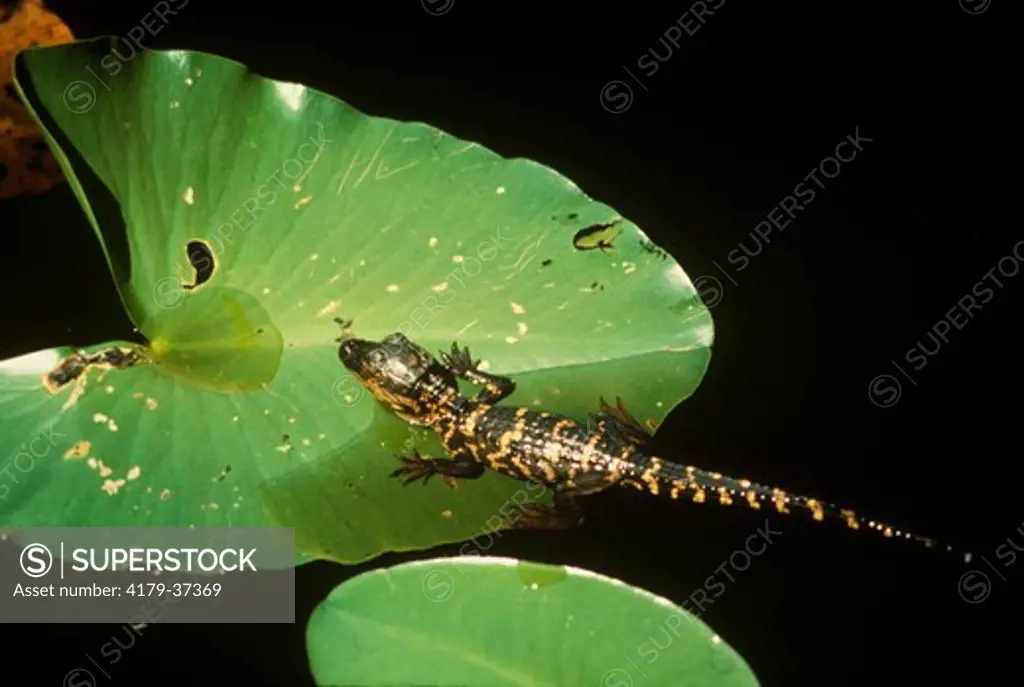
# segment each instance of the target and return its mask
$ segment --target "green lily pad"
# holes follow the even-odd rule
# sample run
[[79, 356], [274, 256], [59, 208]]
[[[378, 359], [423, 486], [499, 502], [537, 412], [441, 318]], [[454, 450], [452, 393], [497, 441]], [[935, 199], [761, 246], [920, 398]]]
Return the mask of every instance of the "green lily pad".
[[760, 684], [746, 662], [706, 624], [672, 602], [619, 581], [579, 568], [550, 566], [504, 558], [467, 556], [414, 562], [364, 573], [338, 586], [315, 610], [307, 627], [307, 649], [314, 680], [321, 686], [358, 685], [365, 687], [392, 685], [561, 687], [571, 685], [602, 687], [748, 687]]
[[[100, 242], [129, 316], [143, 335], [142, 363], [122, 370], [90, 367], [77, 379], [52, 392], [41, 382], [45, 372], [74, 352], [68, 346], [38, 351], [0, 363], [0, 468], [8, 477], [0, 497], [0, 526], [289, 526], [302, 554], [344, 562], [362, 561], [386, 551], [419, 549], [474, 537], [523, 485], [493, 473], [453, 491], [441, 482], [403, 487], [388, 475], [398, 464], [394, 454], [412, 447], [438, 455], [439, 442], [421, 430], [415, 432], [373, 402], [337, 360], [338, 317], [354, 320], [353, 334], [378, 339], [398, 329], [434, 350], [458, 340], [493, 371], [513, 375], [520, 388], [509, 401], [578, 415], [596, 411], [599, 396], [621, 396], [637, 417], [654, 427], [699, 385], [709, 361], [713, 332], [711, 316], [678, 263], [651, 245], [642, 230], [556, 172], [528, 159], [508, 159], [427, 125], [370, 116], [327, 94], [258, 76], [234, 61], [194, 51], [142, 51], [127, 60], [125, 43], [105, 38], [23, 51], [17, 59], [17, 83], [48, 139]], [[127, 342], [96, 342], [85, 349], [94, 353]]]

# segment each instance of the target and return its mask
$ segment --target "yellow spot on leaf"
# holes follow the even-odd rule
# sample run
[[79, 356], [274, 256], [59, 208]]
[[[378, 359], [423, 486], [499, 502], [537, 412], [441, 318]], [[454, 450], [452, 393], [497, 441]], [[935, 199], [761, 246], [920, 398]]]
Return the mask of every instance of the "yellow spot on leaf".
[[114, 432], [118, 431], [118, 423], [114, 422], [114, 419], [107, 417], [101, 413], [94, 413], [92, 416], [92, 421], [97, 424], [106, 423], [106, 428]]
[[112, 480], [108, 479], [103, 482], [101, 487], [107, 494], [112, 496], [116, 494], [121, 487], [125, 485], [125, 479]]
[[87, 465], [92, 469], [98, 470], [100, 477], [105, 478], [110, 476], [113, 472], [111, 468], [107, 466], [100, 460], [90, 457], [87, 461]]
[[91, 443], [86, 440], [80, 440], [66, 451], [64, 454], [64, 459], [75, 459], [83, 457], [87, 455], [91, 448]]
[[321, 317], [331, 313], [335, 311], [340, 305], [340, 301], [334, 300], [328, 303], [317, 312], [316, 315], [317, 317]]

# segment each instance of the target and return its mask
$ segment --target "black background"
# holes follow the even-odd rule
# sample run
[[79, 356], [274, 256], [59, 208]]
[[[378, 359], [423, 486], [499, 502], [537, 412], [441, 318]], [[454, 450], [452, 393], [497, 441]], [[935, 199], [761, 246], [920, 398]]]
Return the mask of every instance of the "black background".
[[[531, 158], [552, 166], [644, 228], [695, 280], [703, 274], [718, 278], [714, 359], [697, 393], [672, 413], [657, 435], [658, 453], [808, 492], [961, 544], [977, 554], [971, 565], [881, 538], [773, 518], [782, 535], [701, 616], [745, 657], [765, 685], [925, 682], [938, 678], [977, 684], [1009, 671], [1018, 627], [1008, 623], [1024, 566], [1006, 566], [994, 552], [1009, 537], [1024, 546], [1016, 434], [1020, 377], [1015, 329], [1023, 274], [1012, 278], [917, 372], [903, 357], [1024, 236], [1008, 197], [1018, 189], [1018, 132], [1010, 129], [1008, 94], [1020, 84], [1010, 65], [1009, 0], [994, 0], [983, 14], [971, 15], [955, 0], [914, 3], [728, 1], [649, 78], [635, 63], [678, 20], [690, 3], [510, 3], [457, 0], [446, 14], [432, 17], [418, 1], [263, 5], [193, 0], [156, 35], [142, 39], [146, 47], [198, 49], [239, 60], [261, 74], [325, 90], [372, 114], [427, 122], [507, 156]], [[92, 232], [66, 184], [44, 197], [0, 203], [5, 254], [0, 353], [5, 357], [46, 347], [133, 337]], [[589, 498], [585, 527], [569, 533], [521, 532], [503, 535], [488, 553], [580, 566], [613, 576], [681, 603], [763, 522], [748, 510], [673, 503], [622, 490]], [[333, 586], [364, 570], [430, 555], [424, 552], [381, 557], [358, 567], [316, 563], [297, 569], [297, 623], [293, 626], [151, 626], [99, 684], [311, 684], [304, 651], [304, 620]], [[120, 630], [117, 626], [5, 626], [0, 683], [56, 685]], [[856, 129], [871, 141], [742, 272], [725, 258], [784, 196]], [[78, 37], [127, 34], [153, 3], [51, 2]], [[957, 582], [972, 567], [989, 575], [990, 595], [980, 604], [963, 601]], [[634, 96], [627, 110], [614, 114], [602, 107], [601, 89], [612, 79], [629, 83]], [[869, 382], [890, 373], [903, 384], [898, 402], [887, 408], [871, 403]], [[428, 553], [453, 555], [458, 544]]]

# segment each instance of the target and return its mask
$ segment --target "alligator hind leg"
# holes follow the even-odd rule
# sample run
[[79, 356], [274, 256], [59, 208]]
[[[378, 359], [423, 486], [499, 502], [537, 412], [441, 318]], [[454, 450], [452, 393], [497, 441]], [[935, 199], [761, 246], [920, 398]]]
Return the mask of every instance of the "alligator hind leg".
[[521, 507], [523, 517], [514, 524], [516, 528], [568, 529], [583, 524], [584, 514], [578, 503], [578, 498], [603, 491], [618, 482], [621, 478], [613, 473], [601, 472], [592, 472], [561, 483], [553, 488], [553, 507], [535, 503]]
[[653, 440], [653, 436], [624, 406], [621, 398], [616, 396], [616, 407], [610, 407], [601, 396], [599, 400], [600, 413], [596, 414], [591, 414], [591, 418], [599, 428], [607, 430], [610, 434], [630, 443], [638, 445], [648, 444]]
[[565, 492], [556, 492], [553, 499], [554, 503], [553, 507], [540, 504], [534, 504], [523, 506], [520, 511], [520, 517], [511, 523], [515, 529], [556, 529], [561, 530], [570, 529], [583, 523], [583, 513], [578, 504], [575, 497]]

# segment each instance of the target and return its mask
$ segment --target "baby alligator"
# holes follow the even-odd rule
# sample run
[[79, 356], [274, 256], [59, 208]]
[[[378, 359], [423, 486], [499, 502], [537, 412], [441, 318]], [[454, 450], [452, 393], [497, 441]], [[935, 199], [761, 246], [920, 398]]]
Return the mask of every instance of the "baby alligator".
[[[581, 423], [569, 417], [523, 407], [497, 405], [515, 391], [514, 380], [482, 371], [467, 350], [453, 343], [450, 352], [441, 352], [441, 361], [400, 333], [393, 333], [379, 342], [341, 336], [338, 357], [376, 399], [408, 423], [429, 428], [438, 434], [448, 458], [424, 457], [417, 452], [401, 457], [402, 465], [391, 474], [407, 484], [420, 480], [425, 483], [435, 474], [454, 485], [454, 478], [473, 479], [482, 476], [487, 468], [520, 480], [543, 484], [553, 493], [554, 509], [540, 504], [524, 505], [516, 527], [566, 528], [583, 522], [575, 497], [596, 493], [614, 485], [627, 486], [676, 499], [688, 496], [700, 503], [714, 495], [723, 506], [738, 502], [756, 510], [769, 502], [779, 513], [790, 513], [792, 507], [818, 521], [830, 519], [854, 529], [867, 528], [887, 536], [915, 540], [931, 548], [936, 540], [899, 530], [887, 524], [859, 516], [855, 512], [811, 498], [655, 457], [644, 450], [653, 437], [623, 406], [620, 398], [615, 408], [600, 400], [600, 412], [590, 416], [591, 423]], [[483, 387], [469, 398], [460, 393], [457, 379]], [[352, 324], [335, 319], [344, 328]]]

